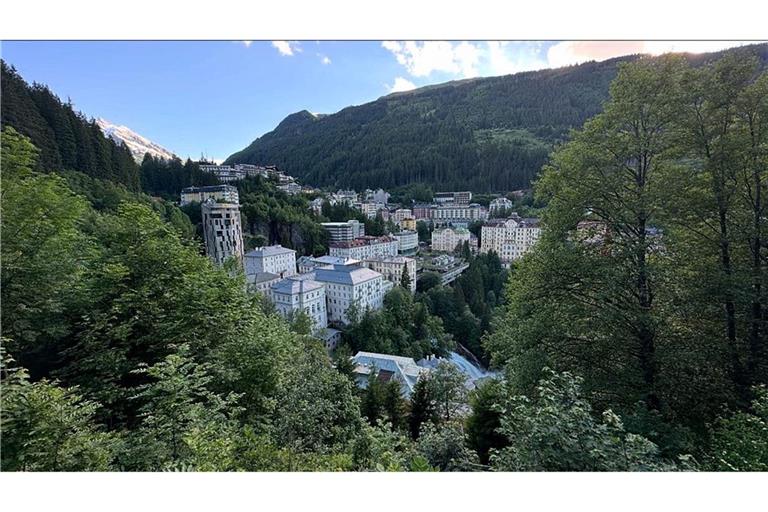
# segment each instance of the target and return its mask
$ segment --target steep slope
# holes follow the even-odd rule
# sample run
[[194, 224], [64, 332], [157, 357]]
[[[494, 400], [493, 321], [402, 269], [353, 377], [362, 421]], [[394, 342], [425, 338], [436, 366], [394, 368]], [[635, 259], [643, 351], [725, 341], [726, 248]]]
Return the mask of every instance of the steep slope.
[[[556, 144], [565, 139], [569, 131], [600, 111], [608, 95], [609, 84], [616, 74], [619, 63], [634, 60], [638, 56], [629, 56], [556, 69], [458, 81], [388, 95], [366, 104], [346, 108], [334, 114], [318, 117], [305, 110], [288, 116], [272, 131], [257, 139], [246, 148], [230, 156], [224, 163], [276, 164], [307, 183], [320, 186], [364, 188], [369, 187], [392, 187], [418, 182], [428, 184], [436, 190], [469, 189], [477, 192], [516, 189], [528, 186]], [[768, 44], [743, 47], [727, 51], [756, 55], [765, 63], [768, 59]], [[695, 63], [718, 58], [723, 52], [688, 57]]]
[[94, 178], [107, 179], [124, 185], [132, 191], [140, 190], [139, 169], [128, 147], [105, 136], [95, 121], [74, 110], [70, 103], [64, 103], [45, 86], [40, 84], [28, 85], [14, 69], [1, 60], [2, 99], [0, 113], [2, 127], [10, 126], [29, 138], [40, 151], [39, 166], [46, 171], [76, 170]]
[[169, 160], [176, 157], [172, 152], [144, 137], [125, 126], [114, 124], [102, 118], [97, 118], [96, 123], [102, 130], [106, 136], [110, 137], [119, 144], [124, 143], [130, 150], [135, 160], [139, 163], [143, 160], [144, 155], [148, 153], [154, 157]]

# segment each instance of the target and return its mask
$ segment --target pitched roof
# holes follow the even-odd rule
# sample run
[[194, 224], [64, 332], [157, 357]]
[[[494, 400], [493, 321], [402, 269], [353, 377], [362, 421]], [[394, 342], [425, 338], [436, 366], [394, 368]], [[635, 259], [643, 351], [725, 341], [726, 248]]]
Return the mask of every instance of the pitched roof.
[[276, 293], [292, 295], [308, 292], [323, 288], [322, 284], [316, 281], [309, 279], [299, 279], [287, 278], [272, 285], [271, 290]]
[[345, 265], [335, 265], [331, 268], [318, 268], [315, 273], [316, 275], [315, 279], [320, 282], [327, 282], [331, 283], [352, 285], [361, 283], [381, 277], [381, 274], [365, 267], [361, 267]]
[[291, 253], [295, 253], [295, 251], [291, 249], [283, 247], [280, 245], [275, 245], [273, 246], [266, 246], [254, 249], [245, 254], [245, 257], [262, 258], [268, 256], [274, 256], [282, 254]]

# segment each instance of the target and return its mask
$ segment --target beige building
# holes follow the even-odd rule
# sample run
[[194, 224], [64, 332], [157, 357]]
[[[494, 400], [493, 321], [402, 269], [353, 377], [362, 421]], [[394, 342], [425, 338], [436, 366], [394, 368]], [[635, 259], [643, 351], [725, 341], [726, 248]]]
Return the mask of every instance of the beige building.
[[480, 252], [485, 253], [493, 251], [498, 254], [502, 262], [507, 263], [519, 259], [533, 247], [540, 237], [541, 231], [539, 219], [531, 218], [521, 218], [516, 215], [508, 219], [495, 219], [490, 221], [482, 227]]
[[369, 268], [381, 274], [388, 281], [396, 285], [400, 285], [404, 267], [410, 279], [410, 289], [411, 293], [415, 293], [416, 289], [416, 261], [412, 258], [400, 256], [382, 257], [370, 258], [363, 261], [363, 264]]
[[448, 227], [446, 228], [438, 228], [433, 231], [431, 237], [431, 248], [433, 251], [448, 252], [452, 252], [456, 249], [457, 245], [465, 242], [469, 242], [472, 234], [465, 228], [454, 228]]

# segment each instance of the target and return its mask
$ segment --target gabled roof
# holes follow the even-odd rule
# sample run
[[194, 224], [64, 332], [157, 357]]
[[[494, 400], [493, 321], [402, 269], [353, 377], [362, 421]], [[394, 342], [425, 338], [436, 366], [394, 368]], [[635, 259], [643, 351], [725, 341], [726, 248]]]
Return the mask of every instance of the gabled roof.
[[276, 293], [291, 295], [299, 294], [308, 292], [323, 288], [322, 284], [316, 281], [308, 279], [297, 279], [287, 278], [272, 285], [271, 290]]
[[409, 397], [418, 379], [422, 374], [430, 371], [429, 369], [418, 366], [412, 358], [385, 354], [365, 352], [359, 352], [351, 359], [355, 364], [355, 373], [362, 376], [368, 375], [373, 371], [378, 371], [380, 380], [384, 373], [384, 378], [388, 381], [394, 378], [401, 384], [401, 391], [404, 396]]
[[315, 279], [319, 282], [323, 282], [352, 285], [361, 283], [381, 277], [381, 274], [365, 267], [361, 267], [346, 265], [335, 265], [331, 268], [318, 268], [315, 273], [316, 275]]
[[272, 246], [266, 246], [254, 249], [245, 254], [245, 257], [260, 258], [269, 256], [273, 256], [290, 253], [295, 253], [295, 251], [291, 249], [283, 247], [280, 245], [276, 245]]

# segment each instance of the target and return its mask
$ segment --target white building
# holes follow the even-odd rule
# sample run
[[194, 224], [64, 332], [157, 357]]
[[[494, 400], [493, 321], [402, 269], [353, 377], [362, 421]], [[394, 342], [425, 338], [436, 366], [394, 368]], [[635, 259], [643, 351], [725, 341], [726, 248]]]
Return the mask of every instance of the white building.
[[487, 209], [478, 204], [463, 205], [459, 204], [444, 204], [431, 209], [429, 213], [434, 223], [438, 225], [451, 224], [466, 224], [474, 221], [487, 219], [488, 215]]
[[456, 249], [457, 245], [465, 242], [469, 242], [472, 234], [465, 228], [456, 228], [448, 227], [446, 228], [438, 228], [433, 231], [431, 237], [431, 248], [433, 251], [452, 252]]
[[389, 216], [394, 222], [399, 223], [404, 219], [413, 217], [413, 212], [409, 209], [402, 208], [397, 210]]
[[312, 272], [318, 268], [331, 268], [335, 265], [360, 265], [360, 260], [325, 255], [325, 256], [316, 257], [312, 256], [302, 256], [297, 261], [298, 269], [300, 274]]
[[384, 203], [366, 201], [359, 204], [359, 208], [370, 220], [376, 217], [379, 211], [384, 209], [385, 207]]
[[389, 202], [390, 194], [382, 189], [378, 189], [377, 191], [373, 193], [372, 197], [373, 201], [378, 203], [385, 204]]
[[267, 272], [260, 272], [262, 273], [248, 274], [245, 276], [250, 290], [258, 292], [270, 298], [270, 287], [282, 279], [279, 275]]
[[404, 267], [410, 279], [410, 286], [409, 290], [414, 294], [416, 290], [416, 263], [415, 259], [402, 256], [389, 256], [385, 257], [370, 258], [363, 261], [363, 264], [369, 268], [381, 274], [388, 281], [398, 286], [401, 282]]
[[412, 254], [416, 252], [418, 248], [418, 233], [415, 231], [402, 231], [392, 235], [398, 242], [398, 252], [401, 254]]
[[361, 313], [368, 309], [374, 310], [379, 309], [383, 306], [383, 298], [385, 291], [384, 280], [382, 275], [368, 268], [351, 265], [335, 265], [331, 268], [318, 268], [315, 272], [315, 280], [325, 285], [327, 305], [328, 320], [343, 323], [350, 323], [346, 313], [353, 303]]
[[347, 241], [329, 243], [329, 252], [331, 256], [361, 260], [372, 257], [381, 256], [396, 256], [398, 253], [399, 243], [397, 239], [386, 236], [379, 237], [366, 236]]
[[520, 258], [533, 247], [540, 237], [541, 231], [539, 219], [529, 218], [521, 218], [515, 215], [508, 219], [495, 219], [490, 221], [482, 227], [480, 253], [486, 253], [494, 250], [499, 256], [502, 262], [507, 263]]
[[498, 197], [500, 198], [493, 199], [490, 203], [489, 210], [489, 214], [493, 215], [497, 213], [506, 212], [510, 211], [513, 208], [514, 204], [513, 202], [505, 197]]
[[435, 193], [433, 198], [435, 203], [442, 204], [452, 203], [458, 205], [462, 204], [465, 205], [469, 204], [472, 198], [472, 193], [469, 191], [460, 191], [456, 192], [439, 192]]
[[241, 265], [243, 260], [243, 243], [240, 212], [238, 204], [230, 203], [217, 203], [210, 199], [202, 204], [202, 221], [206, 253], [216, 265], [222, 265], [228, 258], [235, 258]]
[[326, 299], [325, 288], [322, 283], [309, 279], [286, 278], [270, 286], [271, 299], [276, 309], [283, 317], [292, 318], [297, 314], [302, 311], [308, 315], [312, 322], [313, 332], [327, 327], [328, 319], [326, 309]]
[[245, 271], [246, 275], [266, 272], [279, 275], [282, 279], [296, 274], [296, 251], [277, 245], [273, 246], [266, 246], [251, 250], [245, 256]]
[[339, 242], [350, 241], [356, 238], [363, 237], [365, 234], [365, 225], [357, 220], [352, 219], [345, 222], [326, 222], [321, 224], [329, 234], [329, 240], [332, 242]]
[[417, 382], [421, 375], [429, 373], [430, 369], [418, 366], [412, 358], [392, 355], [366, 352], [359, 352], [351, 358], [355, 367], [354, 371], [356, 384], [363, 389], [367, 388], [370, 374], [375, 372], [378, 379], [384, 382], [395, 381], [399, 383], [401, 388], [401, 395], [406, 398], [410, 397]]
[[287, 183], [277, 185], [277, 189], [282, 191], [290, 195], [296, 195], [302, 193], [302, 186], [294, 182], [289, 182]]
[[181, 192], [180, 203], [182, 206], [195, 202], [202, 203], [209, 199], [211, 199], [217, 202], [239, 203], [239, 195], [236, 187], [229, 185], [216, 185], [214, 186], [192, 187], [183, 188]]
[[338, 190], [334, 195], [335, 200], [340, 203], [344, 203], [350, 205], [358, 201], [358, 194], [353, 190]]

